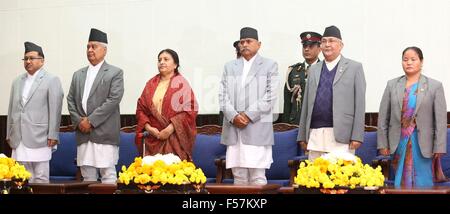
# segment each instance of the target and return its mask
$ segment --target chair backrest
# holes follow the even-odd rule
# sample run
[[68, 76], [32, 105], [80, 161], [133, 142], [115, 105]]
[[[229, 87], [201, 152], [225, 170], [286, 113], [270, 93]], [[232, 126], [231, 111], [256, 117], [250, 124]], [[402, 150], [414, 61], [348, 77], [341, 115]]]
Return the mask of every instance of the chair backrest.
[[368, 164], [371, 165], [373, 160], [375, 159], [378, 153], [377, 148], [377, 134], [376, 129], [374, 130], [367, 131], [367, 128], [364, 135], [364, 141], [361, 145], [355, 152], [356, 155], [361, 158], [361, 159], [364, 164]]
[[450, 147], [450, 127], [447, 130], [447, 153], [441, 157], [441, 163], [442, 169], [445, 175], [449, 178], [450, 178], [450, 153], [448, 152]]
[[197, 128], [197, 133], [195, 142], [193, 150], [193, 159], [194, 163], [197, 167], [201, 168], [207, 178], [215, 178], [217, 170], [215, 164], [215, 159], [224, 156], [226, 151], [226, 146], [220, 144], [221, 131], [221, 127], [216, 125], [205, 125]]
[[121, 171], [121, 168], [124, 164], [127, 168], [130, 164], [134, 162], [135, 157], [139, 157], [139, 153], [135, 143], [135, 134], [134, 130], [130, 129], [126, 129], [129, 127], [125, 127], [121, 129], [120, 135], [119, 154], [119, 158], [118, 163], [116, 166], [117, 173]]
[[284, 131], [274, 131], [274, 144], [272, 148], [272, 152], [273, 162], [270, 168], [266, 171], [266, 175], [268, 180], [274, 180], [285, 179], [288, 181], [290, 177], [290, 169], [288, 165], [288, 160], [292, 160], [295, 156], [299, 156], [304, 155], [297, 142], [298, 127], [290, 130]]
[[75, 134], [70, 128], [62, 127], [59, 134], [59, 143], [56, 151], [52, 153], [52, 157], [50, 161], [50, 179], [52, 180], [56, 179], [57, 180], [63, 179], [64, 180], [76, 179], [75, 178], [77, 171], [77, 167], [75, 163], [77, 145], [76, 141]]

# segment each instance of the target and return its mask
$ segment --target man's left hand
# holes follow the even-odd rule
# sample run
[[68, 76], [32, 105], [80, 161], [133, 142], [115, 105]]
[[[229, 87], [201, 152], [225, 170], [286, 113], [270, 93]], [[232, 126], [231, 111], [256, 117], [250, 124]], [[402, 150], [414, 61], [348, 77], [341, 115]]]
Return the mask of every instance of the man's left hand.
[[240, 115], [245, 119], [246, 125], [249, 125], [247, 124], [251, 122], [251, 119], [243, 112], [239, 113], [239, 115]]
[[87, 117], [84, 117], [79, 124], [80, 130], [84, 133], [89, 133], [91, 130], [92, 126], [89, 121]]
[[300, 145], [301, 149], [305, 152], [307, 151], [307, 143], [304, 141], [298, 141], [297, 143]]
[[240, 129], [245, 128], [248, 124], [248, 122], [246, 118], [240, 114], [239, 114], [235, 116], [232, 123], [233, 123], [233, 125]]
[[52, 147], [56, 145], [58, 142], [57, 140], [49, 139], [48, 140], [48, 145], [47, 143], [48, 147]]
[[361, 142], [357, 141], [351, 141], [349, 145], [349, 149], [354, 149], [354, 150], [358, 149], [361, 145]]

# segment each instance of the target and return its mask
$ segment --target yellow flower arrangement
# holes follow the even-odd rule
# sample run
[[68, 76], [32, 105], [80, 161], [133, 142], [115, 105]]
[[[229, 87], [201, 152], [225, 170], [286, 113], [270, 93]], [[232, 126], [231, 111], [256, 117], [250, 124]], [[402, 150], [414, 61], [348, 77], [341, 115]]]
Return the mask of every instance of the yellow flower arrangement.
[[25, 181], [29, 179], [31, 177], [31, 173], [26, 170], [24, 166], [20, 164], [13, 159], [8, 157], [3, 154], [0, 154], [0, 180], [9, 180], [13, 179]]
[[128, 168], [122, 165], [122, 169], [119, 173], [118, 183], [128, 185], [132, 183], [139, 185], [155, 184], [159, 184], [163, 185], [168, 184], [178, 185], [187, 184], [202, 184], [206, 183], [206, 177], [201, 169], [196, 167], [192, 162], [180, 161], [178, 157], [174, 156], [179, 160], [172, 161], [168, 161], [163, 158], [150, 161], [144, 161], [148, 156], [143, 159], [140, 157], [136, 157], [133, 163]]
[[384, 177], [381, 171], [381, 167], [373, 168], [367, 164], [363, 164], [360, 158], [354, 156], [350, 158], [340, 158], [335, 155], [330, 155], [328, 156], [323, 156], [316, 159], [312, 162], [307, 160], [300, 163], [300, 166], [297, 172], [297, 175], [294, 179], [294, 183], [300, 186], [304, 186], [308, 188], [322, 188], [331, 189], [337, 187], [349, 187], [353, 189], [357, 187], [379, 187], [384, 185]]

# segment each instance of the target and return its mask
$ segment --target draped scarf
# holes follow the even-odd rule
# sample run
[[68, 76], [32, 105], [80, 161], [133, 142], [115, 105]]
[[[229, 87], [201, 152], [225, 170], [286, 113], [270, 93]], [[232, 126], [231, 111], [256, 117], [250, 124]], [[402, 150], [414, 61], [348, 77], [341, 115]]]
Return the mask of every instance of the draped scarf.
[[[164, 154], [173, 153], [178, 156], [183, 160], [192, 161], [192, 152], [196, 134], [196, 118], [198, 111], [198, 106], [192, 90], [189, 84], [183, 76], [177, 73], [170, 79], [169, 85], [163, 99], [161, 114], [158, 112], [152, 100], [153, 96], [161, 78], [160, 73], [148, 81], [137, 103], [136, 117], [137, 119], [136, 136], [135, 141], [141, 155], [145, 152], [145, 155], [154, 155], [158, 153]], [[146, 123], [160, 131], [164, 130], [171, 122], [174, 128], [174, 132], [165, 140], [160, 140], [151, 135], [144, 138], [142, 134], [145, 130]], [[143, 151], [143, 141], [145, 144], [146, 151]]]

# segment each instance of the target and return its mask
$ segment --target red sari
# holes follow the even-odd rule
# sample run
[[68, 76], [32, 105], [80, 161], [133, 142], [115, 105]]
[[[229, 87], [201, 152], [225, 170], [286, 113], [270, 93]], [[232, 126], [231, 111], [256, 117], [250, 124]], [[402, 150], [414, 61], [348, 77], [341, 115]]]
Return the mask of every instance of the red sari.
[[161, 113], [158, 112], [152, 100], [160, 79], [160, 75], [158, 74], [147, 82], [142, 94], [138, 100], [136, 113], [137, 121], [136, 135], [135, 142], [139, 149], [141, 156], [144, 151], [142, 147], [142, 132], [144, 132], [146, 123], [160, 131], [167, 127], [171, 122], [175, 131], [165, 140], [159, 140], [151, 135], [145, 138], [145, 155], [154, 155], [158, 153], [164, 154], [173, 153], [178, 156], [183, 160], [192, 161], [192, 152], [196, 134], [196, 118], [198, 111], [198, 106], [192, 90], [189, 84], [183, 76], [176, 72], [170, 80], [169, 86], [164, 96], [162, 103], [162, 108]]

